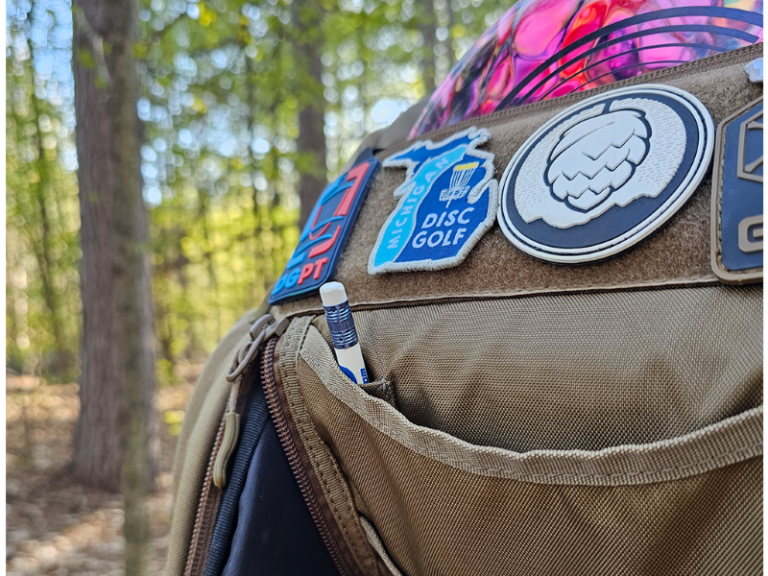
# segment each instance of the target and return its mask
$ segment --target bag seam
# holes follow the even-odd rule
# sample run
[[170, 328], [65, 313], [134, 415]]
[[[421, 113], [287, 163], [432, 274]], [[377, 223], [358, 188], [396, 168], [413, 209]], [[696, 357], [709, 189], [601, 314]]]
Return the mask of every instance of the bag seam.
[[[494, 299], [516, 298], [565, 295], [584, 292], [594, 293], [660, 289], [695, 288], [718, 285], [720, 281], [712, 271], [701, 275], [659, 279], [643, 281], [619, 282], [600, 284], [590, 284], [578, 286], [564, 285], [552, 285], [534, 290], [528, 289], [513, 289], [502, 291], [479, 290], [456, 293], [444, 293], [437, 296], [420, 296], [379, 301], [368, 300], [350, 303], [352, 311], [375, 308], [399, 307], [405, 305], [421, 305], [451, 301], [470, 301], [477, 298]], [[315, 305], [281, 314], [279, 305], [275, 311], [275, 317], [296, 317], [306, 315], [315, 315], [324, 311], [318, 300]]]
[[[306, 449], [318, 477], [324, 488], [324, 496], [330, 507], [342, 533], [349, 544], [358, 562], [363, 561], [362, 569], [367, 569], [369, 563], [376, 564], [374, 551], [370, 548], [367, 555], [359, 536], [367, 543], [367, 539], [361, 525], [359, 535], [353, 526], [351, 528], [347, 520], [339, 510], [339, 506], [331, 495], [332, 491], [323, 469], [322, 457], [315, 451], [311, 434], [307, 432], [304, 417], [299, 414], [294, 392], [290, 387], [284, 385], [283, 388], [289, 404], [289, 408], [300, 434], [302, 443]], [[295, 330], [300, 336], [299, 341], [295, 348], [296, 352], [291, 354], [290, 364], [294, 366], [309, 330], [299, 327]], [[327, 459], [331, 469], [332, 478], [343, 490], [344, 482], [338, 469], [337, 464], [332, 457]], [[294, 376], [288, 373], [288, 361], [283, 362], [282, 358], [279, 363], [284, 383]], [[346, 502], [347, 511], [353, 518], [357, 518], [357, 512], [351, 502]], [[294, 336], [294, 330], [289, 329], [286, 335], [285, 349]], [[312, 429], [317, 440], [325, 445], [310, 420], [309, 425]], [[302, 402], [306, 403], [296, 374], [298, 393], [301, 397]], [[312, 318], [308, 317], [307, 322], [310, 326]], [[330, 451], [326, 444], [326, 449]]]
[[[750, 451], [762, 446], [761, 442], [720, 454], [713, 457], [688, 464], [669, 468], [610, 474], [583, 474], [561, 473], [526, 473], [525, 477], [558, 478], [583, 478], [587, 479], [612, 478], [618, 479], [646, 475], [656, 475], [672, 473], [687, 469], [700, 467], [711, 462], [720, 462], [732, 455]], [[389, 435], [403, 444], [415, 449], [420, 453], [425, 452], [430, 455], [441, 456], [441, 460], [451, 460], [456, 467], [492, 474], [507, 473], [518, 474], [508, 469], [502, 468], [488, 468], [465, 463], [453, 457], [445, 455], [437, 451], [430, 449], [421, 450], [416, 444], [406, 439], [399, 433], [378, 420], [371, 418], [370, 424], [376, 424], [383, 430], [388, 431]], [[752, 454], [755, 456], [760, 454]]]

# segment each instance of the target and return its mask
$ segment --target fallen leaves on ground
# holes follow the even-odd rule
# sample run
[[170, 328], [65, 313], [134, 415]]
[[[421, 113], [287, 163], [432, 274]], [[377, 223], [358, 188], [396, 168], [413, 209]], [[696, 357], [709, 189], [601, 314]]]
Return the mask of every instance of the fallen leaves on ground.
[[[9, 576], [53, 575], [58, 576], [121, 576], [123, 572], [122, 504], [120, 496], [82, 487], [70, 478], [68, 467], [72, 451], [72, 437], [79, 407], [76, 384], [53, 385], [29, 376], [8, 376], [6, 392], [7, 487], [6, 508], [6, 569]], [[157, 489], [147, 502], [151, 531], [149, 558], [149, 574], [162, 575], [168, 543], [169, 519], [172, 493], [171, 470], [180, 421], [193, 386], [189, 383], [160, 390], [155, 399], [161, 422], [161, 458]], [[197, 375], [190, 373], [190, 382]]]

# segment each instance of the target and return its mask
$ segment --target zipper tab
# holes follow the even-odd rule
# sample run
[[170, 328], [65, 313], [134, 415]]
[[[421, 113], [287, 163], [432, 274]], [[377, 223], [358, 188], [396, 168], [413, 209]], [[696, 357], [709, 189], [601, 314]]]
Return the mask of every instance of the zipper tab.
[[225, 486], [227, 478], [226, 474], [228, 461], [239, 439], [240, 419], [240, 415], [236, 412], [227, 412], [225, 416], [224, 429], [224, 434], [214, 466], [213, 475], [213, 481], [216, 486], [221, 489]]
[[223, 490], [227, 479], [226, 474], [228, 462], [238, 442], [240, 425], [240, 416], [237, 412], [237, 401], [243, 377], [246, 370], [257, 356], [261, 345], [274, 336], [282, 336], [291, 321], [287, 317], [275, 322], [272, 314], [266, 314], [258, 319], [249, 330], [251, 340], [244, 345], [235, 356], [232, 367], [227, 375], [227, 381], [232, 383], [224, 421], [224, 433], [222, 442], [214, 464], [213, 481], [216, 487]]

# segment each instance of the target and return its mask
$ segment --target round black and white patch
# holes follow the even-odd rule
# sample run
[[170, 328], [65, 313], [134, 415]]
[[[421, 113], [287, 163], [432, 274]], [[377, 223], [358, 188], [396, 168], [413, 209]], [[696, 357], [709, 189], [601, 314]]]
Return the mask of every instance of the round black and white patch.
[[584, 100], [558, 114], [533, 134], [511, 159], [502, 177], [498, 220], [503, 232], [516, 247], [537, 258], [558, 263], [577, 263], [598, 260], [618, 253], [637, 243], [664, 224], [691, 196], [707, 171], [713, 153], [714, 125], [710, 114], [700, 101], [685, 91], [669, 86], [646, 84], [612, 91]]

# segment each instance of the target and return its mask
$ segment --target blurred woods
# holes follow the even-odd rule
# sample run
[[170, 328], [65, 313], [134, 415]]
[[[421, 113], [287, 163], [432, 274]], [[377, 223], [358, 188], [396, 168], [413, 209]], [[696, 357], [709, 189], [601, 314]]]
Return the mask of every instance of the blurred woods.
[[[177, 383], [180, 368], [201, 362], [242, 312], [257, 305], [278, 277], [298, 238], [299, 189], [316, 194], [349, 158], [365, 133], [388, 125], [401, 112], [430, 92], [478, 35], [509, 6], [475, 0], [352, 0], [329, 2], [143, 0], [137, 8], [138, 36], [131, 53], [138, 73], [142, 194], [149, 213], [149, 237], [145, 247], [154, 266], [152, 290], [157, 340], [157, 377], [160, 387]], [[79, 379], [82, 332], [80, 288], [81, 255], [72, 59], [103, 83], [109, 42], [95, 42], [92, 49], [72, 49], [73, 20], [84, 16], [66, 0], [11, 1], [7, 3], [6, 91], [7, 152], [7, 366], [13, 371], [65, 382]], [[311, 202], [304, 202], [303, 215], [311, 208]]]
[[[126, 574], [142, 574], [147, 528], [143, 502], [158, 469], [153, 401], [154, 390], [181, 383], [192, 367], [200, 365], [232, 323], [247, 310], [259, 304], [291, 255], [300, 227], [326, 182], [336, 177], [366, 133], [389, 125], [399, 113], [430, 93], [482, 31], [499, 18], [508, 5], [468, 0], [249, 1], [123, 0], [10, 0], [6, 5], [7, 242], [6, 369], [50, 383], [80, 383], [80, 414], [73, 441], [72, 470], [77, 481], [114, 492], [123, 487]], [[165, 422], [177, 432], [183, 411], [165, 412]]]

